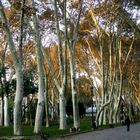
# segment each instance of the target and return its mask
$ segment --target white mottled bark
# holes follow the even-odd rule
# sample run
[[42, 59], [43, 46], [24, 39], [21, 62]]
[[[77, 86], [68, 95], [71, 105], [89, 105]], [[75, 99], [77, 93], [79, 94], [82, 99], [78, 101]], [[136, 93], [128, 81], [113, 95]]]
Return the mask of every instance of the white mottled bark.
[[48, 87], [45, 88], [44, 97], [45, 107], [46, 121], [46, 127], [47, 127], [51, 126], [49, 124], [49, 112], [48, 99], [46, 88]]
[[38, 101], [37, 105], [36, 114], [35, 120], [34, 133], [39, 133], [42, 129], [42, 121], [43, 117], [44, 105], [44, 97], [41, 95], [39, 95], [41, 93], [38, 93]]
[[22, 70], [17, 68], [16, 69], [16, 81], [17, 79], [16, 86], [15, 100], [14, 103], [14, 134], [17, 135], [21, 135], [22, 133], [21, 123], [22, 113], [22, 107], [23, 91], [23, 77]]
[[65, 101], [66, 103], [65, 98], [62, 90], [59, 94], [59, 104], [60, 118], [60, 124], [59, 129], [60, 129], [62, 130], [66, 128], [66, 110], [65, 105], [66, 107], [65, 103]]
[[51, 107], [52, 105], [51, 110], [51, 120], [54, 120], [54, 114], [55, 116], [54, 111], [54, 92], [52, 88], [51, 91]]
[[[67, 59], [63, 57], [62, 41], [62, 37], [60, 31], [59, 22], [58, 13], [57, 0], [55, 0], [54, 3], [54, 9], [56, 10], [54, 10], [56, 21], [56, 26], [58, 41], [58, 55], [59, 61], [60, 75], [61, 87], [58, 89], [59, 93], [59, 103], [60, 119], [60, 124], [59, 129], [66, 129], [67, 126], [66, 121], [66, 112], [65, 95], [66, 91], [65, 93], [66, 79], [66, 66], [65, 59]], [[66, 45], [66, 41], [65, 44], [65, 50], [67, 46]], [[65, 10], [64, 12], [66, 12]]]
[[9, 117], [8, 104], [8, 97], [6, 96], [4, 96], [4, 126], [9, 126]]
[[74, 56], [73, 52], [74, 54], [73, 50], [69, 50], [70, 52], [70, 67], [71, 81], [72, 96], [73, 111], [73, 116], [74, 126], [75, 128], [79, 128], [80, 127], [79, 112], [78, 106], [77, 95], [76, 86], [76, 82], [75, 67]]
[[16, 89], [14, 105], [14, 135], [20, 135], [22, 134], [21, 127], [21, 110], [23, 95], [23, 79], [22, 66], [19, 58], [18, 57], [16, 50], [15, 45], [12, 38], [12, 33], [11, 35], [9, 24], [5, 14], [3, 6], [1, 0], [0, 3], [0, 15], [4, 26], [3, 27], [5, 31], [7, 39], [8, 44], [11, 52], [13, 63], [14, 61], [14, 64], [16, 72]]
[[73, 112], [73, 120], [74, 124], [73, 124], [76, 129], [80, 127], [79, 111], [78, 106], [77, 94], [76, 85], [76, 67], [74, 59], [75, 59], [75, 47], [78, 35], [79, 24], [81, 15], [83, 1], [81, 0], [78, 7], [78, 16], [76, 24], [74, 29], [73, 34], [71, 41], [68, 46], [69, 48], [70, 66], [71, 82], [72, 96]]
[[39, 85], [38, 94], [38, 100], [36, 112], [35, 123], [34, 129], [34, 133], [39, 133], [42, 129], [43, 111], [44, 113], [44, 98], [45, 86], [44, 75], [43, 60], [43, 56], [41, 48], [42, 47], [40, 35], [39, 24], [38, 19], [36, 15], [35, 6], [34, 0], [32, 0], [33, 10], [34, 8], [33, 17], [33, 22], [34, 26], [35, 34], [36, 45], [35, 46], [37, 58], [38, 76], [38, 82], [39, 80], [38, 85]]

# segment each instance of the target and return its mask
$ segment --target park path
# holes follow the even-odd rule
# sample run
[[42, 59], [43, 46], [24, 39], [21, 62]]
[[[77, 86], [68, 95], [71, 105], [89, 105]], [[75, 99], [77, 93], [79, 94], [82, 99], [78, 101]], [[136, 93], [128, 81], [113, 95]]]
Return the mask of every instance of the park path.
[[87, 133], [78, 134], [71, 136], [69, 136], [61, 138], [57, 138], [56, 140], [140, 140], [140, 123], [136, 123], [138, 124], [132, 124], [130, 128], [130, 131], [128, 132], [127, 133], [126, 128], [127, 127], [123, 126], [107, 129], [101, 130], [89, 132]]

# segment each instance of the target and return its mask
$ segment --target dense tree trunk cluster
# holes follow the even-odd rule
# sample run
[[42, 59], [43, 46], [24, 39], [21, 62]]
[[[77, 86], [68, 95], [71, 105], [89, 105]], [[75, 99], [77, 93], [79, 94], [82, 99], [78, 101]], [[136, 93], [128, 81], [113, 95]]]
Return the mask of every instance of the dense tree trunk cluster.
[[19, 2], [13, 0], [6, 4], [0, 1], [0, 89], [0, 125], [9, 126], [13, 122], [14, 135], [22, 135], [22, 123], [34, 125], [34, 133], [40, 133], [42, 130], [42, 126], [45, 122], [47, 128], [57, 119], [59, 119], [59, 129], [63, 130], [67, 128], [67, 118], [66, 109], [69, 99], [72, 103], [72, 109], [73, 125], [74, 129], [79, 130], [80, 126], [80, 119], [78, 102], [82, 102], [85, 106], [94, 99], [97, 111], [95, 121], [97, 126], [111, 124], [122, 123], [124, 117], [128, 114], [133, 121], [139, 119], [140, 103], [140, 77], [139, 66], [140, 62], [139, 55], [140, 30], [136, 22], [132, 20], [132, 16], [128, 13], [127, 9], [134, 8], [135, 3], [123, 1], [119, 2], [112, 0], [110, 3], [101, 1], [96, 1], [89, 0], [89, 3], [85, 0], [69, 1], [65, 0], [61, 1], [55, 0], [49, 1], [23, 0]]

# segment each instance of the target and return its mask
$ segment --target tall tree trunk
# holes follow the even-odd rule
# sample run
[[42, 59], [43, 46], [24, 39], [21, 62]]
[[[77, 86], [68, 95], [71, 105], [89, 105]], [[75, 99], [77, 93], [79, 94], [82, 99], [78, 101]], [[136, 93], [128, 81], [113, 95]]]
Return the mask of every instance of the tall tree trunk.
[[66, 107], [66, 101], [63, 93], [65, 92], [63, 90], [62, 93], [60, 91], [59, 96], [59, 108], [60, 114], [59, 112], [60, 118], [60, 124], [59, 129], [63, 130], [64, 129], [65, 129], [67, 124], [66, 123], [66, 110], [65, 105]]
[[[107, 93], [105, 93], [105, 76], [103, 75], [105, 75], [104, 60], [104, 54], [102, 41], [101, 34], [99, 37], [100, 44], [100, 48], [101, 60], [100, 59], [101, 63], [101, 76], [102, 80], [101, 78], [102, 88], [101, 103], [100, 108], [97, 112], [96, 118], [96, 122], [98, 126], [99, 120], [98, 120], [100, 117], [100, 122], [101, 122], [103, 118], [102, 119], [103, 115], [105, 118], [104, 113], [105, 108], [104, 110], [104, 108], [109, 104], [107, 103], [106, 105], [106, 101], [105, 103], [106, 99], [107, 94], [106, 96]], [[102, 112], [103, 110], [103, 113], [100, 112]], [[102, 115], [101, 117], [99, 116]]]
[[[103, 115], [103, 125], [107, 125], [107, 109], [109, 108], [104, 108]], [[105, 95], [105, 104], [107, 101], [106, 97], [107, 98], [106, 96], [108, 95]]]
[[0, 98], [0, 126], [3, 126], [3, 101], [1, 97]]
[[70, 67], [71, 81], [72, 96], [73, 113], [73, 117], [74, 125], [75, 128], [79, 128], [80, 127], [79, 114], [78, 103], [77, 98], [76, 83], [76, 78], [75, 69], [74, 54], [74, 50], [70, 49], [69, 48], [70, 54]]
[[23, 91], [23, 74], [21, 68], [16, 68], [16, 81], [17, 79], [16, 86], [16, 91], [14, 105], [14, 134], [17, 135], [21, 135], [22, 133], [21, 122], [22, 118], [21, 120], [22, 116], [22, 107]]
[[55, 109], [54, 104], [54, 92], [52, 88], [51, 91], [51, 120], [54, 121], [54, 114], [55, 116], [54, 111], [54, 107]]
[[49, 119], [49, 111], [48, 98], [45, 92], [44, 97], [45, 103], [45, 107], [46, 119], [46, 127], [49, 127], [50, 126]]
[[113, 104], [111, 103], [109, 107], [109, 124], [113, 124]]
[[29, 109], [28, 105], [29, 101], [29, 97], [28, 96], [23, 98], [25, 99], [24, 102], [25, 100], [25, 105], [23, 106], [27, 107], [23, 110], [25, 110], [25, 124], [29, 124], [30, 120], [29, 119]]
[[8, 101], [8, 96], [6, 94], [4, 97], [4, 126], [9, 126], [9, 114]]
[[[7, 87], [4, 87], [4, 98], [3, 96], [4, 108], [3, 110], [4, 114], [4, 126], [9, 126], [10, 123], [9, 118], [9, 112], [8, 99], [8, 93], [6, 93], [6, 89], [5, 88]], [[3, 80], [4, 78], [3, 82], [5, 86], [6, 84], [6, 80], [7, 82], [6, 77], [6, 73], [5, 66], [3, 66], [4, 70], [3, 75]]]
[[0, 102], [0, 125], [3, 126], [4, 122], [4, 86], [2, 81], [2, 77], [0, 77], [0, 88], [1, 90], [0, 95], [1, 93]]
[[23, 60], [22, 53], [22, 48], [23, 32], [23, 17], [24, 19], [23, 14], [24, 16], [23, 8], [25, 1], [26, 0], [22, 0], [21, 8], [20, 21], [20, 29], [19, 44], [19, 59], [18, 57], [19, 64], [17, 61], [16, 72], [16, 91], [14, 105], [14, 134], [17, 135], [21, 135], [22, 130], [21, 129], [22, 113], [22, 107], [23, 91], [23, 77], [22, 64]]
[[70, 43], [68, 39], [69, 54], [70, 67], [71, 83], [72, 97], [73, 113], [73, 118], [74, 126], [76, 129], [80, 127], [79, 109], [78, 106], [77, 92], [76, 87], [76, 71], [75, 60], [74, 62], [75, 58], [75, 47], [78, 35], [79, 25], [81, 14], [82, 9], [83, 1], [81, 0], [78, 6], [78, 14], [77, 21], [75, 25], [74, 32], [73, 30], [73, 35], [71, 40]]
[[[62, 37], [61, 37], [59, 24], [58, 13], [57, 0], [54, 0], [54, 6], [55, 10], [54, 10], [56, 21], [56, 26], [58, 41], [58, 56], [59, 60], [60, 76], [61, 87], [62, 88], [58, 89], [59, 93], [59, 107], [60, 115], [59, 113], [60, 117], [60, 124], [59, 128], [62, 129], [66, 129], [67, 125], [66, 120], [66, 105], [65, 101], [66, 103], [65, 99], [66, 100], [65, 96], [66, 92], [65, 90], [66, 84], [66, 72], [65, 68], [66, 66], [65, 59], [67, 58], [64, 58], [62, 50]], [[65, 41], [65, 45], [66, 47], [66, 43]], [[65, 0], [64, 4], [66, 2]], [[66, 12], [65, 10], [64, 12]]]
[[38, 100], [36, 112], [35, 123], [34, 129], [34, 133], [39, 133], [42, 129], [43, 114], [44, 110], [44, 98], [45, 86], [44, 75], [45, 77], [44, 73], [43, 60], [43, 56], [41, 48], [42, 47], [40, 33], [38, 18], [37, 19], [36, 13], [34, 0], [32, 0], [33, 10], [34, 10], [33, 13], [33, 21], [35, 32], [35, 36], [36, 44], [35, 46], [37, 58], [38, 76], [38, 82], [39, 80], [38, 85], [39, 85], [38, 94]]
[[20, 60], [18, 58], [18, 54], [17, 56], [16, 49], [14, 43], [12, 39], [12, 34], [11, 34], [9, 25], [8, 21], [4, 12], [4, 9], [2, 4], [0, 0], [0, 14], [2, 21], [4, 25], [3, 27], [4, 27], [7, 39], [8, 44], [12, 55], [12, 57], [14, 64], [16, 72], [16, 91], [14, 105], [14, 135], [20, 135], [22, 134], [21, 127], [21, 115], [22, 111], [21, 110], [23, 95], [23, 77], [22, 66]]
[[48, 91], [47, 88], [48, 90], [48, 85], [47, 76], [45, 76], [45, 89], [44, 96], [45, 106], [46, 120], [46, 127], [49, 127], [50, 126], [49, 121], [49, 110], [48, 97], [48, 93], [47, 95]]
[[99, 116], [99, 117], [96, 122], [98, 127], [98, 125], [101, 126], [103, 125], [103, 111], [102, 111]]
[[[62, 79], [60, 85], [56, 77], [54, 77], [54, 80], [53, 78], [56, 87], [59, 93], [59, 96], [62, 96], [64, 101], [66, 100], [65, 97], [64, 92], [65, 88], [66, 84], [65, 86], [66, 82], [66, 74], [64, 70], [64, 74], [60, 76], [64, 78], [60, 78]], [[54, 70], [51, 64], [48, 56], [49, 56], [45, 51], [42, 47], [42, 50], [45, 57], [46, 62], [47, 62], [49, 69], [51, 69], [51, 74], [54, 74]], [[59, 118], [63, 120], [62, 121], [60, 120], [61, 123], [64, 123], [60, 125], [63, 126], [63, 128], [62, 127], [58, 127], [62, 130], [63, 129], [66, 129], [67, 125], [66, 124], [66, 114], [61, 117]], [[66, 110], [65, 103], [63, 103], [64, 106], [61, 105], [61, 106], [59, 106], [60, 111], [59, 109], [60, 112], [62, 111], [60, 110]], [[60, 114], [62, 114], [67, 111], [63, 111], [63, 113], [59, 113]], [[60, 98], [59, 100], [61, 100]], [[62, 109], [60, 108], [62, 107]], [[65, 118], [62, 118], [63, 117]]]

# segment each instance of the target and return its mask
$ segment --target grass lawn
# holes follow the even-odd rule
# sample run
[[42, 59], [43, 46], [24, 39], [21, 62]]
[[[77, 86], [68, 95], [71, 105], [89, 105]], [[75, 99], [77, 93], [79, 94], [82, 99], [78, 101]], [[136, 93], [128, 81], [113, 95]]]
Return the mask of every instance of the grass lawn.
[[[69, 134], [69, 128], [72, 127], [72, 120], [68, 121], [68, 128], [65, 130], [59, 130], [59, 125], [54, 125], [48, 128], [47, 129], [44, 125], [42, 130], [44, 134], [48, 134], [50, 136], [60, 136], [65, 134]], [[91, 118], [87, 117], [83, 118], [81, 120], [80, 132], [81, 131], [91, 130]], [[0, 137], [3, 136], [13, 136], [13, 126], [5, 127], [0, 126]], [[35, 134], [33, 132], [33, 127], [27, 125], [23, 125], [23, 135], [26, 136], [34, 136]]]

